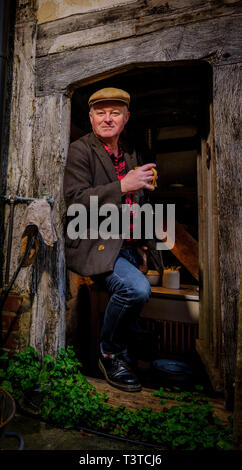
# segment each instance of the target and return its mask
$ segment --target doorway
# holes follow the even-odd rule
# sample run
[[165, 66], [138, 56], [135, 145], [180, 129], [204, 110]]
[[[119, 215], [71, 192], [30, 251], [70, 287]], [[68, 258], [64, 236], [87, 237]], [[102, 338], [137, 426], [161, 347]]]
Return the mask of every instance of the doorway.
[[[193, 63], [189, 65], [141, 66], [79, 88], [74, 93], [72, 99], [71, 130], [71, 142], [91, 131], [88, 115], [88, 97], [99, 88], [111, 86], [127, 90], [131, 96], [131, 116], [124, 132], [127, 139], [132, 140], [142, 155], [145, 162], [156, 161], [159, 176], [158, 187], [150, 196], [151, 203], [174, 203], [176, 207], [176, 221], [198, 242], [198, 198], [197, 163], [198, 157], [201, 153], [201, 140], [206, 139], [209, 129], [209, 103], [211, 99], [211, 67], [206, 63]], [[183, 284], [199, 285], [198, 275], [189, 267], [189, 261], [181, 266], [181, 279]], [[168, 251], [163, 253], [165, 265], [177, 264], [177, 258]]]
[[200, 159], [203, 153], [203, 143], [207, 141], [210, 129], [212, 93], [212, 71], [208, 63], [198, 62], [189, 63], [172, 63], [164, 65], [138, 65], [128, 70], [124, 70], [110, 77], [92, 82], [75, 90], [72, 97], [71, 128], [71, 142], [91, 131], [88, 115], [88, 97], [99, 88], [112, 87], [122, 88], [130, 93], [131, 97], [130, 113], [131, 117], [125, 129], [125, 138], [132, 141], [142, 155], [145, 162], [156, 161], [159, 176], [158, 187], [150, 195], [151, 204], [164, 203], [176, 204], [176, 221], [179, 231], [180, 241], [179, 250], [162, 252], [165, 267], [180, 267], [180, 289], [168, 292], [159, 287], [152, 287], [152, 298], [142, 316], [144, 326], [155, 331], [158, 351], [161, 356], [165, 354], [174, 357], [178, 354], [189, 356], [196, 355], [196, 341], [199, 335], [199, 318], [203, 313], [203, 289], [204, 277], [199, 267], [205, 263], [200, 258], [199, 247], [204, 241], [199, 239], [201, 234], [200, 224], [205, 208], [199, 206], [201, 171]]

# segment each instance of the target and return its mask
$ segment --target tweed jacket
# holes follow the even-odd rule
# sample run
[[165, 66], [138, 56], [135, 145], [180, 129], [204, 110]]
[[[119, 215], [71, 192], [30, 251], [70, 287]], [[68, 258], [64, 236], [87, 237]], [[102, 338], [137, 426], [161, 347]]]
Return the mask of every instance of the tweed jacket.
[[[83, 204], [88, 212], [90, 208], [90, 196], [98, 196], [99, 207], [104, 204], [109, 203], [115, 204], [121, 210], [122, 199], [121, 184], [116, 174], [115, 168], [101, 141], [91, 132], [70, 144], [64, 175], [64, 183], [63, 188], [67, 209], [72, 204]], [[114, 270], [113, 269], [114, 263], [116, 259], [124, 241], [122, 237], [115, 239], [110, 238], [106, 239], [101, 238], [97, 230], [95, 237], [90, 237], [90, 228], [87, 228], [87, 238], [71, 240], [66, 233], [65, 238], [65, 247], [67, 268], [75, 272], [84, 276], [90, 276]], [[137, 155], [135, 150], [130, 150], [122, 141], [127, 172], [142, 163]], [[134, 192], [134, 202], [141, 203], [144, 193], [142, 189]], [[71, 220], [68, 216], [67, 223]]]

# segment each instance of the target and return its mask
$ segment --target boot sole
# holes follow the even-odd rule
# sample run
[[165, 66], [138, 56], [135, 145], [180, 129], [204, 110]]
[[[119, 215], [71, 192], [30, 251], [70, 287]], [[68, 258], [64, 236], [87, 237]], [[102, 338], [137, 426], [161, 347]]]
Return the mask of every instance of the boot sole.
[[99, 368], [104, 375], [107, 382], [114, 387], [119, 389], [123, 391], [130, 392], [138, 392], [142, 390], [142, 386], [140, 384], [135, 386], [133, 386], [118, 384], [114, 382], [108, 377], [105, 369], [102, 363], [99, 358], [99, 360], [98, 364]]

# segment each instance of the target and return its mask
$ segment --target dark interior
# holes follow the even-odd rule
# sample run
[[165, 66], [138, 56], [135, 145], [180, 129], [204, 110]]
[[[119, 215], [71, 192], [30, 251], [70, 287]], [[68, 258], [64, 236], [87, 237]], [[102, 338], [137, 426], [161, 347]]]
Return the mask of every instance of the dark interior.
[[[208, 104], [210, 100], [211, 78], [211, 67], [206, 63], [198, 63], [148, 67], [150, 66], [139, 66], [135, 68], [79, 88], [74, 92], [72, 100], [71, 142], [91, 130], [88, 114], [88, 99], [90, 95], [100, 88], [109, 86], [123, 88], [131, 94], [130, 119], [124, 131], [126, 139], [133, 141], [143, 155], [144, 161], [156, 161], [159, 179], [157, 189], [150, 194], [150, 203], [172, 203], [176, 205], [176, 219], [194, 239], [198, 242], [198, 209], [197, 186], [197, 157], [200, 152], [201, 137], [206, 135], [209, 124], [208, 111]], [[197, 285], [198, 281], [194, 278], [186, 267], [180, 266], [181, 284], [192, 284]], [[164, 266], [175, 266], [181, 264], [170, 251], [163, 251]]]

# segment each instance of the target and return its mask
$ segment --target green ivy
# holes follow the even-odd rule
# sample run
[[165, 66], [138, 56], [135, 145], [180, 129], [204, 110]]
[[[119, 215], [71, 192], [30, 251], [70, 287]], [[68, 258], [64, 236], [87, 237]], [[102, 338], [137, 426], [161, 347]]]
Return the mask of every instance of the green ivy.
[[208, 398], [201, 394], [203, 388], [198, 385], [193, 392], [181, 391], [177, 386], [172, 389], [161, 388], [153, 394], [161, 399], [161, 403], [165, 405], [167, 399], [174, 400], [179, 403], [165, 408], [158, 413], [147, 407], [133, 411], [122, 405], [117, 407], [108, 404], [109, 396], [104, 393], [100, 394], [88, 381], [81, 371], [81, 364], [75, 356], [73, 348], [61, 349], [56, 358], [46, 354], [42, 365], [34, 348], [29, 347], [26, 351], [15, 355], [9, 362], [6, 355], [0, 358], [3, 366], [0, 370], [1, 385], [12, 393], [15, 399], [19, 399], [23, 393], [39, 387], [41, 395], [41, 415], [44, 420], [54, 425], [67, 428], [84, 427], [120, 436], [145, 442], [153, 443], [168, 449], [198, 450], [203, 449], [232, 449], [232, 431], [231, 422], [225, 428], [219, 419], [213, 416], [213, 410]]
[[[0, 368], [0, 377], [6, 379], [1, 383], [2, 387], [6, 389], [12, 394], [15, 399], [19, 399], [23, 391], [31, 390], [37, 383], [41, 368], [41, 363], [39, 360], [37, 352], [35, 351], [33, 347], [29, 346], [24, 352], [18, 353], [15, 354], [11, 360], [10, 358], [8, 365], [6, 373], [4, 368]], [[6, 353], [0, 357], [1, 363], [6, 366], [7, 359], [7, 355]]]

